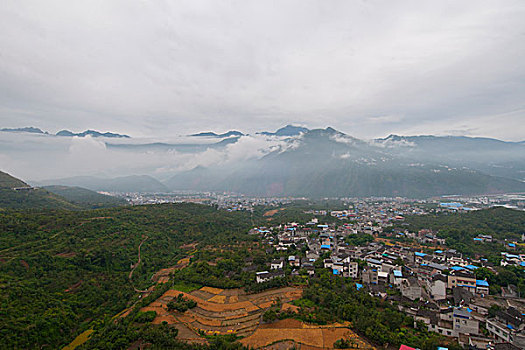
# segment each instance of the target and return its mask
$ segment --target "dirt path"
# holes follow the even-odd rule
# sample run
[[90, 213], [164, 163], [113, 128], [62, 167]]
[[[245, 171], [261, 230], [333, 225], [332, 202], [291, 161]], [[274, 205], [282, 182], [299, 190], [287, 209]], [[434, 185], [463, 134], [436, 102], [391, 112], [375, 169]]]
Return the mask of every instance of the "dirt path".
[[132, 268], [129, 274], [128, 278], [133, 287], [135, 291], [135, 292], [142, 293], [147, 293], [151, 291], [145, 290], [140, 290], [135, 287], [132, 281], [132, 277], [133, 273], [138, 266], [140, 265], [141, 261], [141, 247], [142, 245], [149, 237], [146, 236], [141, 242], [138, 247], [138, 260], [136, 264], [132, 265]]

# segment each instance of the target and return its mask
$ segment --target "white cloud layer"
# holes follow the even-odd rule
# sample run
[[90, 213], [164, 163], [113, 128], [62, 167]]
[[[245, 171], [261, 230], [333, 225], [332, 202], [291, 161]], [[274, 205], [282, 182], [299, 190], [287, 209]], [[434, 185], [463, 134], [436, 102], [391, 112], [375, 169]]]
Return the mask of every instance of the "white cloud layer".
[[[183, 152], [170, 149], [127, 149], [107, 147], [107, 143], [116, 143], [114, 139], [83, 137], [60, 137], [30, 134], [0, 132], [0, 170], [5, 171], [26, 180], [38, 181], [84, 175], [113, 177], [130, 175], [149, 174], [162, 180], [170, 177], [179, 172], [192, 169], [199, 166], [206, 167], [221, 164], [235, 164], [239, 162], [261, 157], [273, 151], [283, 150], [289, 147], [293, 147], [293, 143], [287, 143], [281, 138], [258, 135], [241, 137], [237, 142], [218, 149], [209, 148], [200, 152], [192, 153]], [[135, 144], [140, 143], [147, 144], [152, 140], [144, 139], [131, 139], [127, 140], [118, 140], [119, 144]], [[167, 141], [171, 144], [186, 144], [190, 141], [186, 138], [174, 138]], [[216, 143], [218, 139], [208, 140], [208, 143]], [[192, 138], [191, 140], [203, 143], [203, 140]]]
[[489, 1], [335, 1], [288, 0], [280, 1], [200, 1], [28, 1], [4, 0], [0, 9], [0, 127], [36, 126], [53, 132], [65, 128], [78, 131], [89, 128], [130, 134], [134, 136], [168, 136], [203, 130], [225, 131], [236, 128], [249, 132], [277, 128], [289, 122], [303, 123], [311, 127], [325, 127], [329, 125], [359, 138], [384, 136], [390, 133], [429, 133], [465, 132], [472, 135], [494, 136], [509, 140], [523, 139], [525, 134], [525, 2], [521, 0]]

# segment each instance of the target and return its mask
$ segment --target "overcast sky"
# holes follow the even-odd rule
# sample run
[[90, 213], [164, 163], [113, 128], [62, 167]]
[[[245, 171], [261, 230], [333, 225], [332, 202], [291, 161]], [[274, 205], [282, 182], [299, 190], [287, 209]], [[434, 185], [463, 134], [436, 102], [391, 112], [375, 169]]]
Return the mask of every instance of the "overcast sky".
[[0, 9], [0, 127], [35, 126], [53, 132], [63, 129], [80, 131], [88, 128], [151, 137], [209, 130], [221, 132], [232, 129], [246, 131], [273, 130], [290, 122], [318, 128], [329, 126], [360, 138], [385, 136], [389, 134], [459, 134], [496, 137], [507, 140], [525, 140], [525, 1], [420, 1], [305, 1], [198, 1], [93, 1], [38, 1], [3, 0]]

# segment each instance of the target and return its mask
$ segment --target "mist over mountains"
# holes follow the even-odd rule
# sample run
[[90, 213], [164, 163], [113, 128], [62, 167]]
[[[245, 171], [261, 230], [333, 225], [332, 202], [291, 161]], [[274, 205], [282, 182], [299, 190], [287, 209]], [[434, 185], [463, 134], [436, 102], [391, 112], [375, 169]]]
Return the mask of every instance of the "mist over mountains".
[[467, 194], [492, 193], [525, 190], [525, 185], [522, 181], [525, 169], [523, 145], [495, 140], [459, 137], [408, 137], [390, 136], [384, 139], [365, 141], [347, 135], [330, 128], [307, 131], [301, 138], [287, 140], [293, 146], [276, 150], [260, 158], [239, 164], [204, 168], [200, 167], [188, 172], [177, 174], [165, 183], [172, 189], [215, 190], [232, 191], [256, 195], [331, 196], [397, 196], [420, 197], [444, 194]]
[[475, 194], [525, 191], [525, 144], [521, 142], [509, 142], [488, 138], [457, 136], [402, 136], [396, 135], [370, 140], [362, 140], [331, 128], [310, 130], [303, 127], [288, 125], [274, 132], [267, 131], [249, 134], [238, 131], [222, 133], [209, 132], [178, 136], [166, 140], [137, 138], [96, 138], [91, 135], [79, 138], [41, 137], [28, 133], [22, 138], [8, 137], [13, 133], [2, 133], [0, 140], [0, 152], [8, 165], [5, 169], [37, 185], [56, 185], [79, 186], [97, 191], [124, 192], [167, 192], [175, 190], [216, 191], [232, 191], [251, 195], [272, 196], [396, 196], [419, 197], [450, 194]]

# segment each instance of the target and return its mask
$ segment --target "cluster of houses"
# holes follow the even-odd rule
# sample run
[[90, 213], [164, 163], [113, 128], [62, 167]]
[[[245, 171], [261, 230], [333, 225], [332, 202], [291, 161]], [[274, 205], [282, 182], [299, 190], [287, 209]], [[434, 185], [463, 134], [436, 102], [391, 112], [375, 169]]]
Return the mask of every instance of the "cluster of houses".
[[[280, 259], [272, 261], [268, 271], [257, 272], [256, 279], [260, 283], [285, 275], [283, 268], [287, 265], [292, 274], [298, 274], [301, 269], [311, 275], [316, 273], [314, 262], [323, 257], [322, 266], [335, 275], [355, 279], [357, 289], [363, 288], [373, 295], [394, 302], [399, 309], [425, 324], [429, 330], [450, 337], [456, 338], [460, 343], [473, 349], [488, 349], [498, 343], [503, 343], [525, 350], [525, 317], [519, 310], [525, 310], [525, 303], [510, 285], [501, 297], [501, 310], [495, 315], [489, 316], [490, 303], [495, 301], [490, 295], [490, 285], [486, 280], [476, 278], [475, 270], [482, 266], [489, 266], [487, 259], [472, 260], [464, 258], [461, 253], [453, 249], [441, 250], [437, 249], [430, 253], [425, 253], [420, 249], [402, 246], [387, 242], [372, 242], [362, 246], [349, 246], [345, 240], [346, 236], [373, 234], [382, 228], [364, 222], [340, 225], [320, 224], [315, 218], [306, 225], [292, 223], [269, 229], [263, 228], [254, 229], [252, 233], [262, 235], [264, 241], [282, 254]], [[502, 253], [504, 262], [520, 264], [525, 256]], [[412, 234], [422, 240], [436, 241], [435, 233], [426, 230]], [[293, 255], [286, 255], [286, 251], [294, 251]], [[338, 212], [333, 215], [345, 215]], [[479, 237], [486, 240], [490, 237]]]

